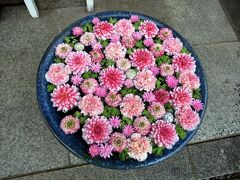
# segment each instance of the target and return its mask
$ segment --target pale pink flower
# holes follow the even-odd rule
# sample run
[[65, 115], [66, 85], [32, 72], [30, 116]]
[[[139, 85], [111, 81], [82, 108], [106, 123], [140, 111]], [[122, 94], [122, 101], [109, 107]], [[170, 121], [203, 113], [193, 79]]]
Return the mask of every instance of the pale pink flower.
[[148, 47], [154, 44], [154, 42], [152, 38], [148, 38], [144, 40], [144, 45]]
[[95, 35], [93, 33], [89, 32], [85, 32], [80, 38], [80, 42], [86, 46], [89, 46], [95, 43], [96, 41]]
[[127, 145], [127, 141], [125, 136], [121, 133], [115, 132], [116, 133], [112, 133], [110, 137], [109, 143], [113, 146], [113, 150], [117, 152], [121, 152], [125, 149]]
[[164, 54], [164, 50], [162, 49], [162, 45], [157, 43], [153, 43], [155, 44], [151, 45], [150, 50], [152, 52], [155, 57], [160, 57]]
[[193, 100], [192, 103], [193, 108], [198, 112], [202, 110], [203, 109], [203, 105], [201, 101], [197, 99], [198, 100]]
[[78, 85], [82, 82], [83, 78], [79, 75], [75, 75], [71, 77], [71, 81], [73, 84], [74, 85]]
[[180, 87], [176, 87], [178, 88], [175, 88], [171, 94], [171, 98], [174, 105], [174, 106], [178, 107], [190, 105], [192, 100], [192, 94], [190, 90], [186, 88]]
[[184, 72], [182, 73], [190, 72], [194, 72], [196, 67], [195, 63], [194, 58], [189, 55], [185, 54], [179, 54], [181, 55], [177, 55], [173, 57], [173, 59], [172, 63], [174, 67], [176, 72]]
[[91, 45], [93, 50], [101, 50], [102, 49], [102, 45], [99, 43], [97, 42]]
[[164, 105], [165, 104], [169, 102], [170, 100], [170, 95], [168, 91], [164, 89], [160, 89], [154, 92], [156, 102], [158, 102]]
[[119, 69], [123, 71], [127, 71], [131, 66], [131, 64], [129, 60], [124, 58], [125, 59], [121, 59], [117, 60], [116, 64]]
[[121, 41], [123, 45], [127, 48], [133, 48], [135, 44], [135, 39], [131, 36], [125, 36], [121, 39], [123, 40]]
[[133, 35], [133, 38], [137, 40], [141, 40], [142, 38], [142, 34], [139, 32], [133, 32], [132, 37]]
[[115, 43], [119, 41], [120, 40], [120, 36], [117, 34], [113, 34], [111, 37], [111, 42]]
[[95, 25], [99, 23], [100, 21], [100, 19], [96, 17], [95, 16], [92, 20], [92, 23]]
[[182, 48], [183, 48], [183, 43], [179, 40], [181, 39], [175, 38], [169, 38], [165, 40], [164, 39], [162, 46], [162, 47], [164, 50], [165, 51], [166, 51], [168, 55], [174, 55], [179, 54]]
[[155, 101], [155, 95], [151, 92], [145, 92], [143, 95], [143, 99], [145, 102], [149, 102], [150, 103]]
[[95, 73], [99, 73], [101, 68], [101, 65], [98, 63], [92, 63], [91, 67], [90, 67], [93, 72]]
[[55, 55], [60, 58], [63, 59], [65, 59], [67, 56], [72, 50], [72, 48], [69, 44], [61, 43], [62, 44], [58, 44], [55, 51]]
[[144, 38], [153, 38], [157, 35], [159, 30], [155, 23], [151, 21], [147, 20], [144, 20], [144, 22], [142, 22], [139, 28], [139, 32], [143, 35], [146, 37]]
[[151, 114], [152, 115], [157, 119], [162, 117], [166, 112], [164, 107], [161, 103], [157, 102], [153, 102], [148, 108], [148, 109]]
[[100, 97], [105, 97], [107, 93], [107, 90], [105, 88], [101, 87], [97, 87], [95, 91], [95, 94]]
[[136, 50], [131, 54], [130, 58], [134, 67], [138, 67], [136, 68], [141, 70], [144, 69], [149, 68], [155, 65], [155, 59], [153, 53], [146, 49], [138, 49]]
[[141, 91], [143, 90], [147, 91], [151, 91], [155, 89], [155, 85], [157, 80], [156, 78], [150, 70], [142, 70], [144, 71], [139, 71], [136, 76], [134, 80], [134, 83], [135, 87]]
[[175, 88], [178, 84], [178, 79], [175, 78], [175, 76], [169, 76], [166, 78], [166, 82], [168, 86], [168, 87], [173, 88]]
[[115, 92], [109, 92], [105, 98], [105, 102], [110, 106], [115, 107], [119, 106], [122, 100], [121, 95]]
[[134, 120], [134, 124], [133, 124], [135, 131], [136, 132], [144, 136], [148, 134], [149, 133], [151, 128], [151, 124], [145, 116], [140, 116], [142, 117], [139, 117]]
[[132, 15], [130, 18], [131, 22], [133, 23], [138, 21], [139, 19], [140, 18], [136, 15]]
[[158, 35], [161, 40], [166, 40], [168, 38], [172, 38], [173, 37], [172, 30], [167, 28], [161, 28]]
[[89, 93], [93, 94], [98, 86], [99, 86], [97, 80], [93, 78], [87, 78], [89, 79], [85, 79], [81, 84], [80, 87], [83, 93], [85, 94], [89, 94]]
[[128, 88], [130, 88], [134, 86], [133, 80], [131, 79], [126, 79], [124, 83], [124, 85]]
[[114, 116], [109, 119], [110, 123], [113, 128], [118, 128], [120, 125], [121, 121], [119, 117], [118, 116]]
[[95, 63], [100, 63], [104, 57], [104, 56], [101, 50], [94, 50], [89, 53], [92, 59], [92, 62]]
[[73, 35], [78, 36], [79, 36], [83, 34], [83, 29], [80, 27], [74, 27], [72, 30]]
[[133, 126], [131, 125], [127, 125], [125, 126], [124, 126], [123, 130], [123, 134], [128, 137], [130, 137], [134, 132]]
[[122, 59], [125, 57], [127, 49], [126, 51], [126, 49], [120, 42], [112, 43], [113, 42], [109, 43], [105, 49], [105, 55], [107, 59], [117, 60]]
[[88, 151], [91, 157], [93, 158], [99, 155], [100, 153], [100, 149], [99, 145], [95, 144], [93, 144], [89, 146], [89, 150]]
[[107, 144], [101, 144], [100, 146], [100, 150], [99, 148], [100, 152], [101, 153], [99, 153], [101, 157], [103, 157], [105, 159], [110, 158], [112, 156], [113, 146], [106, 143]]
[[181, 73], [179, 78], [179, 82], [181, 83], [183, 87], [185, 87], [189, 88], [193, 90], [194, 89], [196, 89], [200, 87], [200, 80], [199, 78], [195, 73], [191, 72], [187, 72], [185, 73]]
[[61, 120], [60, 127], [64, 132], [66, 134], [72, 134], [76, 132], [80, 129], [80, 124], [78, 119], [73, 117], [72, 115], [69, 115], [65, 117]]
[[170, 64], [164, 63], [162, 64], [161, 64], [160, 68], [160, 72], [161, 76], [168, 77], [166, 76], [170, 76], [174, 74], [174, 67]]
[[113, 25], [109, 23], [106, 21], [102, 21], [98, 23], [93, 27], [95, 28], [93, 28], [95, 36], [99, 39], [106, 40], [106, 39], [110, 39], [112, 34], [114, 33], [114, 29]]
[[114, 28], [116, 33], [117, 33], [121, 36], [123, 37], [126, 36], [131, 36], [132, 34], [135, 30], [134, 26], [133, 25], [130, 20], [125, 19], [121, 19], [115, 24]]

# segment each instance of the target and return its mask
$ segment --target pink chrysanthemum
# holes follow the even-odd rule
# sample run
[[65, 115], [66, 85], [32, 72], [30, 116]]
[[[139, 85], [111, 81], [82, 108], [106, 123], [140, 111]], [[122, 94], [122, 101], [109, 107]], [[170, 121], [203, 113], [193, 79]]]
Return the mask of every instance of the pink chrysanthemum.
[[152, 147], [150, 141], [150, 139], [146, 137], [141, 137], [141, 135], [137, 133], [134, 133], [128, 141], [128, 155], [132, 158], [137, 160], [141, 162], [147, 159], [148, 153], [151, 154], [152, 152]]
[[164, 89], [160, 89], [154, 92], [156, 102], [158, 102], [164, 105], [164, 104], [168, 103], [170, 99], [170, 95], [168, 91]]
[[153, 74], [155, 76], [159, 74], [160, 73], [160, 69], [156, 66], [152, 66], [150, 69], [150, 70]]
[[58, 86], [58, 85], [65, 84], [69, 79], [69, 75], [71, 72], [68, 67], [64, 66], [66, 65], [62, 63], [56, 63], [51, 65], [48, 71], [45, 75], [46, 80], [51, 83]]
[[165, 40], [169, 38], [172, 38], [173, 37], [172, 30], [167, 28], [161, 28], [158, 35], [160, 39], [164, 41]]
[[124, 85], [128, 88], [130, 88], [134, 86], [133, 80], [131, 79], [126, 79], [124, 83]]
[[127, 49], [126, 51], [126, 49], [120, 42], [112, 43], [113, 42], [109, 43], [105, 50], [105, 55], [107, 59], [117, 60], [122, 59], [125, 57]]
[[96, 41], [95, 35], [93, 33], [89, 32], [85, 32], [80, 38], [80, 42], [86, 46], [89, 46], [95, 43]]
[[195, 129], [200, 122], [200, 119], [198, 113], [192, 110], [192, 108], [188, 106], [184, 106], [186, 107], [183, 107], [178, 110], [177, 110], [175, 114], [177, 123], [179, 123], [183, 128], [184, 129], [188, 131], [191, 131]]
[[80, 27], [74, 27], [72, 30], [73, 35], [78, 36], [79, 36], [83, 34], [83, 29]]
[[123, 130], [123, 134], [128, 137], [129, 137], [134, 133], [134, 129], [133, 126], [129, 125], [125, 125], [127, 126], [124, 126]]
[[174, 106], [178, 107], [190, 105], [192, 100], [192, 94], [190, 90], [186, 88], [180, 87], [176, 87], [178, 88], [175, 88], [171, 94], [171, 98], [174, 105]]
[[179, 82], [181, 83], [183, 87], [186, 87], [192, 89], [196, 89], [200, 87], [200, 81], [199, 77], [194, 73], [192, 72], [189, 72], [185, 73], [181, 73], [179, 78]]
[[91, 68], [91, 70], [95, 73], [99, 73], [101, 68], [101, 65], [98, 63], [92, 63]]
[[155, 101], [155, 95], [151, 92], [146, 92], [143, 94], [143, 98], [145, 102], [149, 102], [150, 103]]
[[51, 94], [51, 100], [53, 103], [53, 107], [57, 107], [57, 111], [63, 110], [61, 111], [66, 112], [71, 109], [75, 106], [77, 106], [78, 101], [80, 98], [80, 94], [75, 86], [71, 86], [68, 84], [63, 85], [57, 86]]
[[73, 84], [74, 85], [78, 85], [82, 82], [83, 78], [82, 77], [78, 75], [75, 75], [71, 77], [71, 81]]
[[121, 19], [115, 24], [114, 28], [116, 33], [117, 33], [121, 36], [123, 37], [126, 36], [131, 36], [132, 34], [135, 30], [134, 26], [133, 25], [130, 20], [125, 19]]
[[129, 36], [125, 36], [121, 39], [123, 40], [121, 41], [123, 45], [127, 48], [133, 48], [135, 44], [135, 39], [131, 36], [127, 37]]
[[125, 136], [121, 133], [116, 132], [112, 134], [111, 134], [109, 142], [113, 147], [113, 150], [117, 152], [121, 152], [125, 149], [127, 145], [127, 141]]
[[183, 45], [181, 41], [179, 40], [181, 39], [175, 38], [169, 38], [165, 40], [164, 39], [162, 47], [164, 50], [165, 51], [166, 51], [168, 55], [175, 55], [179, 53], [180, 53], [180, 52], [183, 47]]
[[147, 91], [151, 91], [155, 89], [155, 84], [157, 80], [156, 78], [150, 70], [142, 70], [144, 71], [139, 71], [136, 76], [134, 80], [134, 83], [135, 87], [141, 91], [143, 90]]
[[116, 63], [117, 67], [121, 70], [123, 71], [127, 71], [131, 66], [131, 64], [129, 60], [124, 58], [125, 59], [119, 59]]
[[160, 68], [160, 72], [161, 76], [168, 77], [166, 76], [170, 76], [174, 74], [174, 67], [170, 64], [164, 63], [162, 64], [161, 64]]
[[146, 49], [137, 49], [139, 50], [135, 50], [131, 55], [130, 58], [132, 61], [133, 66], [136, 67], [141, 70], [145, 68], [148, 68], [155, 65], [155, 59], [153, 53]]
[[107, 90], [105, 88], [101, 87], [97, 87], [95, 91], [95, 94], [100, 97], [105, 97], [107, 93]]
[[109, 121], [104, 117], [102, 116], [95, 116], [91, 118], [88, 118], [82, 129], [82, 136], [85, 141], [89, 144], [97, 143], [97, 144], [106, 142], [110, 139], [110, 135], [112, 131], [112, 128]]
[[103, 112], [104, 108], [103, 104], [100, 98], [96, 96], [91, 95], [93, 94], [89, 94], [87, 95], [86, 95], [79, 101], [78, 106], [81, 111], [84, 115], [95, 116], [101, 114]]
[[115, 92], [109, 92], [106, 97], [105, 100], [106, 103], [110, 106], [115, 107], [119, 106], [122, 100], [121, 95]]
[[166, 122], [162, 120], [158, 120], [157, 122], [152, 125], [152, 128], [150, 134], [151, 138], [153, 138], [154, 142], [160, 147], [164, 147], [168, 149], [172, 149], [173, 145], [180, 140], [175, 129], [175, 125], [171, 124], [173, 123]]
[[110, 123], [113, 128], [118, 128], [120, 125], [121, 121], [119, 117], [117, 116], [113, 116], [115, 117], [112, 117], [109, 119]]
[[69, 44], [61, 43], [62, 44], [58, 44], [57, 48], [56, 46], [55, 54], [56, 56], [62, 59], [65, 59], [67, 56], [72, 50], [72, 48]]
[[145, 116], [141, 116], [143, 117], [139, 117], [134, 120], [134, 124], [133, 125], [136, 132], [144, 136], [148, 134], [149, 133], [151, 128], [151, 124]]
[[113, 146], [106, 143], [107, 144], [101, 144], [100, 146], [100, 150], [99, 148], [100, 152], [101, 153], [99, 153], [101, 157], [103, 157], [105, 159], [110, 158], [112, 156]]
[[193, 108], [198, 112], [203, 109], [203, 105], [201, 101], [199, 100], [193, 100], [192, 103]]
[[93, 50], [101, 50], [103, 46], [99, 43], [97, 42], [91, 45]]
[[89, 146], [89, 150], [88, 151], [91, 157], [93, 158], [99, 155], [100, 153], [100, 149], [99, 145], [95, 144], [93, 144]]
[[141, 98], [139, 96], [131, 94], [127, 94], [123, 99], [122, 103], [120, 105], [120, 110], [123, 116], [127, 117], [132, 119], [134, 116], [136, 117], [140, 116], [142, 112], [144, 109], [144, 103], [143, 103]]
[[102, 40], [110, 39], [112, 34], [114, 33], [114, 29], [113, 25], [109, 23], [106, 21], [102, 21], [100, 22], [93, 27], [95, 28], [93, 28], [95, 36], [99, 39], [104, 39]]
[[146, 20], [144, 20], [143, 24], [142, 22], [139, 28], [139, 32], [143, 35], [146, 37], [144, 38], [153, 38], [157, 35], [159, 30], [156, 25], [156, 24], [150, 21]]
[[88, 94], [91, 93], [91, 94], [95, 92], [96, 88], [99, 86], [97, 80], [93, 78], [87, 78], [89, 79], [85, 79], [81, 84], [80, 87], [82, 91], [84, 94]]
[[89, 69], [88, 68], [88, 67], [91, 63], [91, 59], [89, 55], [90, 54], [86, 54], [88, 53], [81, 51], [77, 51], [79, 52], [73, 52], [69, 53], [66, 59], [67, 66], [68, 66], [73, 73], [74, 74], [81, 74]]
[[102, 85], [108, 89], [113, 91], [117, 91], [120, 90], [124, 82], [125, 78], [125, 76], [123, 72], [117, 68], [111, 67], [107, 67], [109, 68], [105, 69], [101, 72], [100, 81]]
[[150, 48], [150, 50], [153, 54], [155, 57], [160, 57], [164, 54], [164, 50], [162, 49], [162, 45], [157, 43], [154, 43]]
[[64, 132], [66, 134], [72, 134], [76, 132], [80, 129], [80, 124], [78, 119], [73, 117], [72, 115], [69, 115], [65, 117], [61, 120], [60, 127]]
[[120, 40], [120, 36], [117, 34], [112, 34], [111, 38], [111, 42], [115, 43], [119, 41]]
[[139, 19], [140, 18], [136, 15], [132, 15], [130, 18], [131, 22], [133, 23], [138, 21]]
[[148, 47], [154, 44], [154, 42], [152, 38], [148, 38], [144, 40], [144, 45]]
[[148, 108], [148, 109], [152, 116], [153, 115], [156, 119], [157, 117], [157, 119], [162, 117], [166, 112], [164, 107], [161, 103], [157, 102], [153, 102]]
[[177, 72], [185, 72], [183, 73], [190, 72], [194, 72], [196, 67], [195, 63], [194, 58], [189, 55], [185, 54], [179, 54], [181, 55], [177, 55], [173, 57], [173, 61], [172, 62], [174, 67]]
[[95, 17], [92, 19], [92, 23], [95, 25], [99, 23], [100, 21], [101, 20], [97, 17]]
[[134, 32], [132, 35], [135, 40], [141, 40], [142, 38], [142, 36], [140, 32]]
[[178, 84], [178, 79], [175, 78], [175, 76], [169, 76], [166, 78], [166, 82], [168, 86], [168, 87], [173, 88], [175, 88]]
[[94, 50], [89, 53], [92, 59], [92, 62], [96, 63], [100, 63], [104, 57], [104, 56], [101, 50]]

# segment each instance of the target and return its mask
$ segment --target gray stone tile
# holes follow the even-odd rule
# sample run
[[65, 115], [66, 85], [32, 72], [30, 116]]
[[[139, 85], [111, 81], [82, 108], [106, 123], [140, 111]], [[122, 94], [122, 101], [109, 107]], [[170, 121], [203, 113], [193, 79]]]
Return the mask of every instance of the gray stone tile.
[[236, 137], [235, 137], [203, 143], [201, 143], [196, 145], [192, 145], [188, 146], [195, 175], [198, 179], [206, 178], [216, 176], [233, 173], [234, 172], [239, 172], [240, 170], [240, 158], [239, 154], [240, 144], [240, 136]]
[[134, 180], [151, 179], [149, 180], [156, 179], [193, 179], [193, 176], [191, 175], [191, 171], [188, 159], [188, 154], [186, 149], [176, 155], [162, 162], [157, 165], [151, 166], [147, 168], [131, 170], [113, 170], [101, 168], [91, 165], [86, 165], [78, 167], [56, 171], [30, 176], [20, 178], [17, 180], [39, 179], [44, 180], [44, 179], [48, 180], [55, 179], [91, 179], [106, 180], [104, 179], [112, 180], [119, 179]]
[[119, 10], [132, 11], [142, 13], [157, 18], [162, 21], [168, 24], [180, 33], [193, 44], [198, 44], [218, 42], [227, 41], [236, 41], [237, 39], [236, 35], [233, 30], [218, 0], [210, 0], [212, 1], [205, 0], [201, 1], [195, 0], [165, 0], [161, 1], [153, 0], [143, 1], [135, 0], [127, 1], [129, 0], [120, 1], [104, 0], [99, 1], [95, 1], [95, 9], [98, 13], [100, 11]]
[[240, 42], [234, 43], [222, 43], [220, 44], [196, 46], [195, 49], [200, 58], [206, 73], [208, 84], [209, 95], [207, 111], [206, 112], [205, 117], [196, 136], [194, 138], [192, 142], [202, 141], [217, 138], [238, 134], [240, 133], [240, 93], [240, 77], [239, 72], [240, 66], [240, 56], [238, 56], [238, 51], [240, 51]]
[[35, 0], [37, 7], [41, 10], [57, 9], [62, 8], [76, 7], [81, 6], [86, 6], [86, 0]]
[[73, 154], [71, 153], [69, 153], [70, 158], [69, 156], [70, 160], [70, 165], [78, 165], [89, 164], [83, 160], [84, 159], [79, 158]]

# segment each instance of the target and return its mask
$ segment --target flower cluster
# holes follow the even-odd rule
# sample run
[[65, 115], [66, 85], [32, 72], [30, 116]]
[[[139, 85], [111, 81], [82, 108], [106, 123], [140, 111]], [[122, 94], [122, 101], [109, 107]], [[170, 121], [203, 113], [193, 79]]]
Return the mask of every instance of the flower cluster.
[[188, 132], [196, 129], [200, 122], [199, 112], [204, 109], [201, 99], [200, 79], [195, 73], [196, 63], [190, 52], [184, 47], [180, 39], [174, 36], [171, 29], [165, 28], [160, 28], [152, 21], [141, 19], [136, 15], [132, 15], [129, 19], [120, 19], [112, 18], [103, 21], [97, 17], [93, 18], [91, 22], [72, 28], [72, 34], [66, 37], [64, 41], [56, 47], [54, 60], [45, 76], [53, 107], [62, 112], [64, 117], [59, 124], [62, 132], [70, 136], [78, 131], [82, 132], [82, 138], [89, 145], [88, 152], [91, 158], [99, 156], [106, 159], [112, 157], [115, 153], [122, 160], [133, 159], [140, 161], [146, 160], [149, 154], [161, 155], [165, 149], [171, 149], [179, 140], [185, 138]]

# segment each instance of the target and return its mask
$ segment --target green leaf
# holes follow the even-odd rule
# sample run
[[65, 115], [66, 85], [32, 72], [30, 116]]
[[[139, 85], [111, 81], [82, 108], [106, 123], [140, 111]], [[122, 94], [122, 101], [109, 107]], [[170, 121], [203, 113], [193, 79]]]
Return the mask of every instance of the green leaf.
[[129, 159], [128, 151], [129, 150], [125, 149], [123, 151], [118, 154], [118, 158], [119, 157], [121, 161], [125, 161], [125, 160]]
[[192, 93], [193, 98], [196, 99], [201, 99], [201, 91], [199, 87], [198, 89], [194, 89]]
[[86, 79], [90, 78], [90, 75], [85, 73], [83, 73], [82, 76], [85, 80]]
[[156, 122], [156, 121], [155, 117], [150, 114], [148, 117], [149, 122], [152, 123]]
[[133, 124], [133, 120], [127, 117], [122, 117], [122, 121], [125, 121], [127, 123], [125, 124], [132, 125]]
[[163, 153], [164, 148], [162, 147], [154, 146], [153, 148], [153, 152], [152, 150], [153, 154], [155, 154], [157, 156], [161, 156]]
[[110, 59], [108, 59], [105, 64], [107, 67], [112, 66], [116, 63], [112, 60]]
[[79, 111], [76, 111], [73, 116], [74, 116], [78, 118], [82, 115], [81, 114]]
[[100, 42], [101, 44], [104, 48], [110, 43], [109, 40], [101, 40]]
[[177, 78], [181, 75], [179, 74], [181, 73], [177, 72], [175, 74]]
[[182, 53], [189, 54], [190, 54], [190, 53], [184, 46], [180, 52]]
[[88, 29], [86, 25], [85, 24], [82, 28], [84, 32], [87, 32]]
[[89, 32], [93, 32], [93, 25], [89, 22], [85, 24], [87, 25], [86, 26]]
[[147, 117], [151, 114], [150, 113], [149, 111], [145, 109], [146, 110], [143, 110], [142, 114]]
[[79, 118], [80, 120], [80, 124], [83, 125], [84, 125], [86, 121], [88, 118], [89, 117], [83, 116]]
[[99, 75], [97, 73], [93, 73], [89, 76], [92, 78], [97, 78]]
[[161, 39], [157, 37], [157, 38], [154, 39], [154, 42], [157, 43], [161, 44], [162, 42], [162, 40]]
[[161, 87], [161, 83], [158, 79], [156, 82], [156, 89], [160, 89]]
[[62, 59], [58, 58], [54, 58], [53, 62], [54, 61], [56, 63], [63, 63], [66, 62]]
[[169, 102], [165, 104], [164, 107], [167, 112], [169, 112], [173, 113], [174, 111], [174, 109], [171, 103]]
[[141, 25], [141, 21], [138, 21], [134, 23], [134, 26], [137, 31], [140, 25]]
[[53, 92], [53, 91], [56, 87], [56, 86], [52, 84], [48, 84], [47, 87], [47, 91], [49, 92]]
[[180, 138], [180, 139], [184, 139], [186, 136], [186, 132], [180, 125], [176, 125], [176, 131], [178, 135]]
[[127, 90], [123, 88], [124, 89], [120, 90], [121, 96], [124, 96], [128, 94], [128, 91]]
[[130, 48], [127, 49], [127, 54], [130, 55], [132, 54], [133, 50]]
[[112, 18], [112, 17], [107, 21], [110, 23], [114, 25], [117, 21], [117, 18]]
[[143, 42], [142, 40], [138, 40], [140, 41], [136, 41], [135, 46], [135, 47], [139, 48], [143, 48], [144, 47]]

